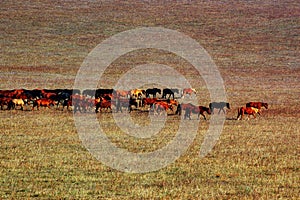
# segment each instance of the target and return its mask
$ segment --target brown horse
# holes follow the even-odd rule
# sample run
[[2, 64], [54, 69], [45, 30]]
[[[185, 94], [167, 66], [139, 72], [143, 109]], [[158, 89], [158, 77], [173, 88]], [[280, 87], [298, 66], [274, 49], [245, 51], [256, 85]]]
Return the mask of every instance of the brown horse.
[[54, 91], [49, 91], [41, 90], [42, 96], [47, 99], [53, 99], [57, 97], [57, 93], [53, 92]]
[[2, 111], [5, 105], [6, 107], [7, 105], [7, 109], [10, 109], [10, 103], [12, 99], [13, 98], [7, 97], [3, 97], [1, 98], [0, 99], [0, 107]]
[[196, 89], [192, 88], [185, 88], [184, 90], [183, 88], [183, 93], [182, 97], [184, 98], [187, 94], [191, 96], [193, 93], [196, 94], [197, 94], [197, 93]]
[[44, 98], [40, 99], [38, 99], [33, 102], [33, 105], [32, 110], [34, 110], [34, 106], [35, 108], [36, 106], [38, 111], [40, 106], [47, 107], [50, 109], [51, 108], [50, 105], [53, 105], [54, 107], [54, 101], [50, 99]]
[[268, 103], [260, 102], [250, 102], [246, 104], [246, 107], [253, 107], [259, 109], [259, 111], [262, 107], [266, 107], [264, 108], [268, 109]]
[[185, 110], [185, 112], [184, 119], [189, 118], [187, 119], [191, 119], [191, 113], [198, 114], [198, 118], [196, 119], [199, 119], [200, 115], [202, 115], [205, 121], [207, 119], [203, 112], [205, 112], [210, 115], [211, 113], [210, 109], [208, 107], [200, 106], [196, 106], [190, 103], [187, 104], [179, 104], [177, 108], [176, 114], [179, 113], [177, 114], [181, 115], [181, 110]]
[[152, 107], [152, 105], [156, 102], [157, 102], [158, 99], [156, 98], [143, 98], [142, 101], [142, 106], [144, 107], [148, 105], [151, 107]]
[[100, 108], [100, 112], [101, 112], [103, 108], [107, 110], [109, 109], [112, 113], [112, 104], [111, 100], [108, 100], [102, 97], [100, 97], [100, 101], [95, 104], [96, 107], [95, 112], [98, 113]]
[[173, 111], [173, 107], [172, 104], [168, 104], [167, 102], [163, 101], [157, 101], [159, 102], [155, 102], [153, 105], [154, 114], [160, 114], [160, 116], [163, 112], [161, 111], [166, 111], [170, 109], [172, 111]]
[[255, 114], [258, 113], [259, 115], [259, 110], [258, 108], [250, 107], [241, 107], [238, 109], [238, 113], [237, 120], [243, 119], [244, 115], [247, 114], [248, 116], [247, 120], [248, 119], [249, 120], [251, 114], [254, 118], [256, 118]]

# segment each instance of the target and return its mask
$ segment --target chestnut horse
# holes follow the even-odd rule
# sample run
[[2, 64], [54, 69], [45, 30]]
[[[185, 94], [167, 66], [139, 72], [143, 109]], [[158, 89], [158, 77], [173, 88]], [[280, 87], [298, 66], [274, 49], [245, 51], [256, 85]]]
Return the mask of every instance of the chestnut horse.
[[97, 114], [99, 111], [98, 111], [100, 108], [100, 111], [101, 112], [103, 108], [107, 110], [109, 109], [112, 113], [112, 101], [110, 100], [108, 100], [102, 97], [100, 97], [100, 101], [95, 104], [96, 108], [95, 111]]
[[244, 115], [247, 114], [248, 116], [247, 120], [248, 118], [248, 121], [251, 114], [254, 118], [256, 118], [255, 114], [258, 113], [259, 115], [259, 110], [258, 108], [250, 107], [241, 107], [238, 109], [238, 113], [237, 120], [242, 119], [243, 119]]
[[155, 102], [153, 105], [154, 114], [160, 114], [160, 116], [163, 112], [161, 111], [167, 111], [169, 108], [172, 112], [173, 111], [173, 107], [172, 104], [168, 104], [167, 102], [163, 101], [157, 101], [159, 102]]
[[193, 93], [196, 94], [197, 94], [197, 93], [196, 89], [192, 88], [185, 88], [184, 90], [183, 88], [183, 92], [182, 97], [184, 98], [187, 94], [191, 96]]
[[146, 105], [150, 105], [148, 106], [152, 107], [152, 105], [159, 99], [155, 98], [143, 98], [142, 101], [142, 106], [145, 107]]
[[53, 105], [54, 107], [54, 101], [52, 99], [42, 98], [43, 99], [38, 99], [33, 102], [33, 105], [32, 110], [34, 110], [34, 106], [35, 108], [36, 106], [38, 111], [40, 106], [47, 107], [50, 109], [50, 105]]
[[253, 107], [259, 109], [259, 111], [262, 107], [266, 107], [264, 108], [268, 109], [268, 103], [260, 102], [250, 102], [246, 104], [246, 107]]

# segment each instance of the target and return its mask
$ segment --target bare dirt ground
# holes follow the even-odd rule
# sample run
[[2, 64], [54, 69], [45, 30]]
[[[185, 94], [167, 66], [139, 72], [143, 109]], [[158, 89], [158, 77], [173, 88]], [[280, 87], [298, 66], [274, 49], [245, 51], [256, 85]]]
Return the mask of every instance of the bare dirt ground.
[[[223, 79], [231, 109], [227, 112], [222, 134], [214, 148], [205, 158], [199, 158], [199, 150], [209, 125], [209, 120], [200, 122], [198, 133], [194, 141], [185, 154], [168, 166], [158, 171], [140, 174], [124, 173], [108, 167], [97, 160], [84, 148], [77, 134], [72, 112], [43, 109], [31, 112], [29, 106], [24, 110], [0, 111], [0, 153], [1, 157], [0, 168], [1, 180], [0, 193], [1, 199], [35, 198], [40, 199], [174, 199], [299, 199], [299, 119], [300, 73], [299, 60], [300, 10], [298, 1], [163, 1], [126, 1], [46, 1], [5, 1], [0, 3], [0, 68], [0, 89], [72, 88], [77, 71], [84, 59], [93, 48], [105, 39], [118, 33], [133, 28], [159, 26], [179, 31], [193, 38], [205, 48], [218, 67]], [[118, 59], [107, 69], [103, 81], [98, 84], [102, 87], [111, 88], [122, 74], [138, 64], [156, 61], [173, 67], [190, 80], [192, 85], [199, 91], [199, 104], [207, 106], [210, 101], [205, 83], [189, 63], [173, 54], [151, 50], [129, 53]], [[163, 131], [149, 140], [129, 137], [115, 126], [111, 113], [98, 114], [98, 120], [102, 123], [109, 138], [118, 146], [133, 152], [143, 152], [152, 151], [165, 145], [173, 138], [178, 126], [179, 116], [170, 115]], [[269, 103], [270, 108], [263, 111], [262, 115], [256, 119], [236, 121], [237, 108], [249, 101], [263, 101]], [[148, 113], [132, 112], [133, 121], [142, 125], [148, 123]]]

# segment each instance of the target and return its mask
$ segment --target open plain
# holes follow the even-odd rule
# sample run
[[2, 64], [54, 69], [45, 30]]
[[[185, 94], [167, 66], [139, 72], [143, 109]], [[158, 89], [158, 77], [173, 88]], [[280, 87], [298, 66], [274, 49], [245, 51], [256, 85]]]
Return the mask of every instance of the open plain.
[[[0, 110], [0, 199], [203, 199], [299, 199], [300, 189], [299, 175], [300, 135], [300, 68], [299, 64], [300, 52], [300, 6], [298, 0], [234, 1], [107, 1], [69, 0], [15, 1], [0, 1], [0, 90], [46, 88], [50, 89], [63, 88], [72, 89], [77, 72], [88, 53], [97, 45], [106, 39], [120, 32], [141, 27], [162, 27], [179, 31], [196, 40], [209, 54], [217, 66], [224, 81], [227, 99], [231, 106], [227, 112], [222, 134], [211, 152], [204, 158], [199, 158], [199, 151], [210, 122], [210, 115], [207, 121], [200, 120], [196, 138], [183, 155], [173, 163], [157, 171], [145, 173], [125, 173], [109, 167], [94, 158], [84, 146], [78, 136], [72, 112], [54, 108], [31, 111], [31, 106], [25, 106], [25, 110]], [[137, 65], [156, 62], [173, 67], [188, 79], [198, 92], [199, 105], [209, 106], [210, 97], [205, 84], [198, 72], [185, 60], [171, 53], [153, 49], [145, 49], [140, 51], [131, 52], [115, 60], [107, 69], [98, 85], [105, 88], [112, 88], [123, 73]], [[115, 124], [111, 113], [98, 113], [97, 117], [111, 141], [117, 146], [132, 152], [150, 152], [162, 147], [172, 140], [178, 128], [179, 116], [171, 115], [167, 117], [166, 126], [160, 133], [149, 139], [137, 139], [123, 133]], [[261, 116], [248, 120], [236, 120], [238, 107], [244, 106], [248, 101], [263, 101], [269, 103], [269, 110], [264, 109]], [[135, 122], [142, 126], [150, 121], [147, 112], [134, 111], [130, 115]], [[75, 113], [82, 116], [95, 114], [93, 113]], [[191, 116], [195, 121], [196, 115]]]

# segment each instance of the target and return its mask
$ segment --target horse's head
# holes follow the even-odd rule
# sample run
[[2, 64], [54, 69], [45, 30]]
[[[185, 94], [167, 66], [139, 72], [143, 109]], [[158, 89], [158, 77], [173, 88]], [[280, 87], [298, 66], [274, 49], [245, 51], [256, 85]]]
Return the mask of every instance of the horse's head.
[[267, 109], [268, 109], [268, 103], [262, 103], [263, 106]]

